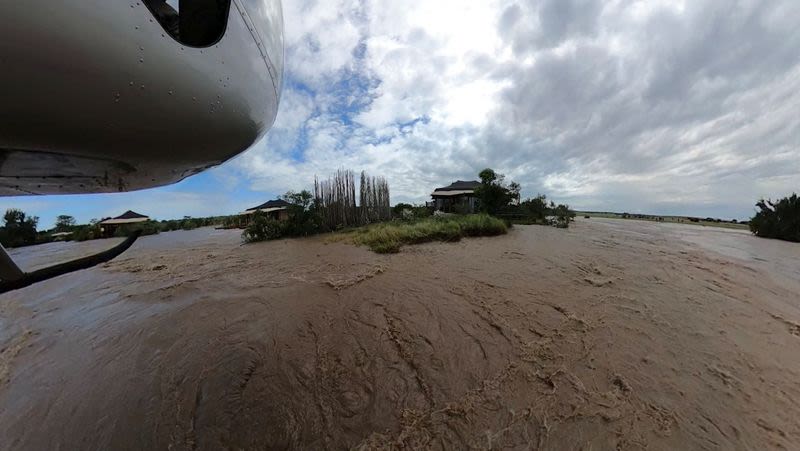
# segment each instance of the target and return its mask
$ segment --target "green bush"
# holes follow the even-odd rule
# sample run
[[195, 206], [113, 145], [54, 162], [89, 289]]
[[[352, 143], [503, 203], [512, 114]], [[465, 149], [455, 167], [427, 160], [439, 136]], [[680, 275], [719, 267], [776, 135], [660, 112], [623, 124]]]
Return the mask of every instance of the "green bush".
[[162, 220], [159, 224], [159, 229], [163, 232], [181, 230], [193, 230], [197, 228], [210, 226], [223, 225], [236, 225], [239, 217], [234, 215], [232, 216], [220, 216], [196, 218], [185, 215], [183, 219], [171, 220]]
[[298, 205], [292, 205], [288, 210], [288, 218], [284, 224], [284, 232], [286, 236], [308, 236], [320, 233], [326, 230], [321, 217], [315, 207], [309, 208]]
[[508, 226], [505, 222], [493, 217], [486, 215], [470, 215], [464, 217], [460, 224], [460, 228], [465, 236], [493, 236], [507, 233]]
[[394, 253], [398, 253], [401, 247], [401, 243], [397, 241], [388, 241], [386, 242], [378, 242], [373, 244], [370, 249], [377, 253], [381, 254]]
[[392, 210], [392, 218], [405, 221], [411, 221], [431, 217], [433, 213], [433, 209], [423, 204], [419, 205], [413, 205], [405, 203], [398, 203]]
[[536, 197], [528, 199], [520, 203], [519, 208], [522, 214], [529, 218], [532, 221], [540, 223], [544, 223], [547, 216], [550, 210], [549, 210], [546, 196], [542, 194], [538, 194]]
[[517, 205], [509, 205], [501, 210], [498, 215], [514, 223], [531, 225], [535, 224], [540, 225], [552, 225], [559, 228], [568, 228], [570, 223], [575, 217], [575, 213], [568, 205], [562, 204], [557, 205], [552, 201], [548, 203], [545, 195], [539, 194], [536, 197], [524, 200]]
[[81, 225], [83, 226], [77, 226], [70, 238], [75, 241], [84, 241], [96, 239], [102, 237], [98, 226], [94, 225]]
[[278, 239], [284, 236], [286, 231], [284, 224], [268, 217], [261, 213], [254, 213], [251, 222], [244, 231], [242, 235], [244, 242], [254, 242]]
[[424, 206], [417, 206], [413, 209], [413, 213], [415, 218], [428, 218], [432, 216], [433, 212], [432, 208], [422, 205]]
[[283, 221], [278, 221], [258, 212], [253, 215], [250, 225], [243, 232], [242, 237], [245, 242], [255, 242], [288, 237], [309, 236], [326, 231], [322, 218], [310, 192], [304, 190], [300, 192], [287, 192], [282, 198], [292, 205], [287, 208], [288, 218]]
[[201, 222], [190, 220], [185, 220], [181, 221], [181, 230], [193, 230], [201, 226]]
[[487, 168], [478, 173], [482, 183], [475, 190], [475, 194], [477, 198], [479, 207], [482, 212], [494, 215], [499, 213], [511, 204], [519, 201], [521, 187], [517, 182], [505, 183], [505, 176], [496, 172], [492, 168]]
[[129, 237], [134, 231], [139, 230], [141, 231], [141, 236], [158, 234], [161, 229], [159, 224], [154, 221], [145, 221], [147, 222], [136, 223], [128, 225], [123, 225], [116, 228], [114, 232], [114, 237]]
[[795, 194], [775, 202], [761, 199], [756, 205], [760, 211], [750, 220], [749, 225], [751, 232], [760, 237], [780, 239], [795, 242], [800, 242], [800, 198]]
[[406, 214], [406, 211], [413, 211], [414, 206], [410, 204], [406, 203], [397, 203], [392, 209], [392, 216], [395, 218], [403, 219]]
[[570, 222], [575, 218], [575, 212], [571, 210], [568, 206], [563, 204], [559, 204], [559, 205], [552, 208], [552, 214], [554, 218], [551, 224], [559, 228], [568, 228]]

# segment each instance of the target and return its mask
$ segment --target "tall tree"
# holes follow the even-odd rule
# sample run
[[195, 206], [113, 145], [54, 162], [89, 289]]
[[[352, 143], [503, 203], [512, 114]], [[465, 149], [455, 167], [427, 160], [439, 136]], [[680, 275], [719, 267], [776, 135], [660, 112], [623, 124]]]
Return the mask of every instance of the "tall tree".
[[507, 187], [505, 183], [505, 175], [496, 173], [492, 168], [487, 168], [478, 173], [482, 183], [476, 190], [476, 195], [480, 203], [480, 207], [483, 212], [490, 214], [496, 214], [513, 200], [517, 198], [519, 194], [519, 184], [513, 182]]
[[11, 208], [6, 211], [4, 215], [4, 226], [8, 228], [11, 227], [15, 227], [19, 226], [24, 222], [26, 218], [26, 214], [22, 210]]
[[11, 247], [15, 247], [32, 244], [36, 243], [36, 229], [39, 217], [33, 216], [28, 216], [21, 210], [12, 208], [7, 210], [4, 216], [4, 226], [0, 232], [0, 241], [4, 246]]
[[497, 181], [498, 177], [497, 173], [491, 168], [487, 168], [482, 170], [479, 174], [479, 179], [480, 177], [482, 184], [489, 185]]
[[519, 206], [521, 199], [520, 195], [521, 191], [521, 185], [518, 183], [513, 181], [508, 184], [508, 191], [511, 203]]
[[58, 232], [70, 231], [76, 225], [76, 221], [74, 217], [69, 215], [60, 215], [56, 217], [55, 228]]
[[322, 218], [313, 195], [307, 190], [303, 190], [299, 192], [289, 191], [281, 197], [291, 205], [288, 209], [289, 219], [284, 225], [283, 234], [290, 236], [307, 236], [315, 233], [319, 233], [322, 225]]

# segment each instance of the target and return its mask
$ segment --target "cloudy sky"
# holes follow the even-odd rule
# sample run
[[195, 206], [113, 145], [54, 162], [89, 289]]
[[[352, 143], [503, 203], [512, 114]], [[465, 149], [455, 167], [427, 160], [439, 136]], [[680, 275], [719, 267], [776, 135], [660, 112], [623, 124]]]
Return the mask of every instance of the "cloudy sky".
[[232, 161], [173, 186], [133, 193], [107, 195], [0, 198], [0, 208], [19, 207], [42, 218], [42, 226], [50, 226], [56, 214], [69, 213], [82, 221], [121, 213], [120, 205], [161, 218], [234, 213], [286, 191], [311, 188], [314, 175], [327, 175], [341, 166], [388, 177], [394, 202], [424, 202], [433, 188], [460, 179], [474, 179], [480, 168], [491, 167], [522, 184], [524, 197], [542, 193], [580, 209], [748, 218], [758, 197], [776, 197], [800, 190], [800, 0], [691, 0], [574, 0], [506, 1], [284, 0], [286, 35], [286, 80], [278, 120], [266, 138]]

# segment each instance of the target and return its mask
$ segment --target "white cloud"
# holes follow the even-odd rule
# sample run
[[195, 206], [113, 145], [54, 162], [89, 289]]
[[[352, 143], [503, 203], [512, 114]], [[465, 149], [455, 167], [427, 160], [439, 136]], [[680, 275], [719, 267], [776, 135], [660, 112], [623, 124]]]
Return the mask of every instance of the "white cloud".
[[323, 1], [310, 0], [306, 1], [284, 1], [284, 15], [286, 27], [285, 44], [291, 50], [290, 57], [286, 61], [286, 69], [292, 77], [303, 82], [320, 86], [328, 75], [350, 64], [352, 50], [358, 43], [360, 35], [358, 28], [358, 17], [359, 9], [355, 3], [347, 0], [327, 0]]
[[487, 165], [522, 183], [526, 196], [541, 191], [584, 208], [626, 209], [744, 217], [759, 196], [777, 197], [798, 189], [800, 122], [796, 118], [800, 100], [800, 67], [795, 49], [800, 48], [800, 6], [793, 0], [759, 2], [711, 0], [686, 2], [641, 0], [445, 1], [338, 0], [334, 1], [286, 1], [287, 83], [278, 120], [269, 136], [228, 167], [245, 176], [252, 188], [273, 193], [310, 187], [315, 175], [325, 176], [341, 166], [388, 176], [395, 201], [424, 201], [432, 187], [474, 176]]

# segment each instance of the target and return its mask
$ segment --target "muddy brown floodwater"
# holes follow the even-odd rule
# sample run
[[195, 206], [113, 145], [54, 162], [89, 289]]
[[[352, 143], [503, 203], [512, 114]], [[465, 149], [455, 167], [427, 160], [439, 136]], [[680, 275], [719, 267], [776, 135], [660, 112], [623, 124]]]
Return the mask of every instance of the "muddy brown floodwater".
[[[110, 263], [0, 296], [0, 448], [5, 449], [392, 449], [799, 449], [800, 425], [800, 245], [754, 238], [740, 231], [632, 221], [581, 219], [568, 230], [518, 225], [507, 236], [405, 247], [400, 254], [384, 256], [344, 243], [326, 243], [323, 237], [240, 246], [238, 232], [203, 229], [142, 238], [130, 251]], [[112, 245], [108, 242], [58, 243], [13, 251], [27, 269]]]

